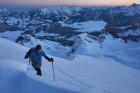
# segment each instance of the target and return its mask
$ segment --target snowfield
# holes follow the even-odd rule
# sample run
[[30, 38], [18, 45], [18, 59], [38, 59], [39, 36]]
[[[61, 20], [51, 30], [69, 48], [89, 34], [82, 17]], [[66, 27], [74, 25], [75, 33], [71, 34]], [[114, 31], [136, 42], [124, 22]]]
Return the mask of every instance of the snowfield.
[[15, 41], [17, 38], [18, 37], [22, 34], [20, 33], [23, 33], [23, 31], [6, 31], [2, 33], [0, 33], [0, 37], [7, 38], [12, 41]]
[[60, 6], [53, 8], [55, 7], [50, 7], [52, 6], [45, 8], [41, 8], [41, 14], [45, 14], [54, 13], [58, 14], [62, 13], [66, 13], [70, 15], [71, 14], [72, 14], [81, 10], [81, 8], [77, 7], [76, 6], [72, 8], [73, 7], [58, 7]]
[[37, 33], [34, 35], [39, 36], [59, 36], [60, 34], [48, 33], [43, 32], [45, 31], [41, 31]]
[[82, 32], [89, 32], [102, 31], [105, 27], [107, 24], [106, 22], [102, 21], [90, 21], [80, 22], [76, 22], [72, 24], [67, 24], [63, 22], [60, 21], [59, 24], [60, 22], [62, 26], [71, 27], [77, 29], [79, 29], [75, 31]]
[[99, 55], [94, 57], [93, 56], [81, 55], [76, 55], [76, 57], [73, 61], [69, 61], [58, 57], [54, 57], [55, 61], [54, 65], [55, 69], [56, 81], [53, 81], [52, 70], [51, 65], [52, 64], [43, 59], [43, 68], [42, 66], [43, 76], [39, 77], [35, 75], [35, 72], [32, 67], [28, 65], [28, 60], [25, 60], [24, 57], [25, 54], [28, 50], [28, 48], [19, 45], [5, 39], [0, 38], [0, 89], [0, 93], [40, 93], [38, 92], [45, 93], [140, 93], [140, 71], [129, 67], [118, 62], [112, 58], [111, 58], [104, 56]]

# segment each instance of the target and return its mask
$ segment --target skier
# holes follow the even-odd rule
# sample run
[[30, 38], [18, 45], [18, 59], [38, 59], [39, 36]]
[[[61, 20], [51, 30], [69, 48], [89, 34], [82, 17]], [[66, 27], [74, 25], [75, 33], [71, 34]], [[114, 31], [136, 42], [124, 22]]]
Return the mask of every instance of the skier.
[[35, 69], [37, 73], [37, 75], [42, 76], [41, 68], [42, 64], [42, 57], [43, 57], [49, 61], [49, 62], [53, 62], [55, 60], [51, 57], [50, 59], [42, 50], [41, 45], [37, 45], [37, 46], [30, 49], [26, 54], [24, 58], [26, 59], [29, 58], [29, 60], [30, 60], [33, 67]]

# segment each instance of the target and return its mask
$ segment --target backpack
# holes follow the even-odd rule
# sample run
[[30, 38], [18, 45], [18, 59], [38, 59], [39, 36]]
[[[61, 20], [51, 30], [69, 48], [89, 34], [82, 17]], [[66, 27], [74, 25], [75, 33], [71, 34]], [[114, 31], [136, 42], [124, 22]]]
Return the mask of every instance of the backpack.
[[29, 50], [26, 54], [24, 58], [26, 58], [24, 59], [30, 58], [33, 48], [29, 49]]

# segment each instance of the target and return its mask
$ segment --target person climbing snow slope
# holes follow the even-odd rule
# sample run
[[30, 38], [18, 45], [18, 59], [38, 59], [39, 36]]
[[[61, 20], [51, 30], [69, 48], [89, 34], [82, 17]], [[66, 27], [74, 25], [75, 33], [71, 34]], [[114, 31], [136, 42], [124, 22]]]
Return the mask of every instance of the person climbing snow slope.
[[42, 57], [43, 57], [50, 62], [53, 62], [55, 60], [51, 57], [48, 57], [44, 52], [42, 49], [41, 45], [37, 45], [37, 46], [30, 49], [29, 50], [26, 54], [24, 58], [26, 59], [30, 58], [28, 59], [30, 60], [33, 67], [36, 71], [37, 73], [36, 74], [40, 76], [42, 76], [41, 65], [42, 67]]

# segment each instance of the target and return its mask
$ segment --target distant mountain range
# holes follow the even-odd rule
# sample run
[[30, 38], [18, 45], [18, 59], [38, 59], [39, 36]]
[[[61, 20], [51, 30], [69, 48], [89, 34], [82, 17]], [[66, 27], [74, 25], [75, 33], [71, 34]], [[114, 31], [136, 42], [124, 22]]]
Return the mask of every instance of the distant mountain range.
[[[139, 42], [140, 38], [140, 5], [138, 4], [132, 4], [134, 5], [126, 6], [106, 7], [51, 7], [32, 9], [11, 9], [1, 8], [0, 11], [0, 33], [2, 33], [8, 31], [12, 32], [17, 31], [22, 31], [22, 35], [24, 34], [28, 34], [36, 38], [43, 40], [49, 40], [61, 43], [62, 45], [66, 45], [71, 46], [71, 44], [75, 41], [72, 41], [69, 39], [76, 35], [83, 34], [81, 33], [86, 33], [93, 36], [93, 37], [100, 38], [105, 36], [109, 34], [114, 38], [119, 38], [126, 42], [132, 41], [135, 42]], [[6, 37], [8, 36], [3, 36]]]

